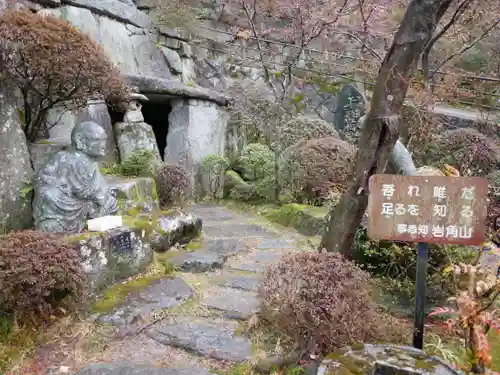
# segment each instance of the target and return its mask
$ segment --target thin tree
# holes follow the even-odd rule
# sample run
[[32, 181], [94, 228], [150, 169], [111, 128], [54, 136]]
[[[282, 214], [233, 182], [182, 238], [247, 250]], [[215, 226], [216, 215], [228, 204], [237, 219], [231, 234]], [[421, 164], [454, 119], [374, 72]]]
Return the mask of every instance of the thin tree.
[[392, 42], [381, 64], [365, 125], [361, 133], [360, 144], [364, 145], [358, 151], [354, 168], [347, 191], [341, 197], [340, 202], [332, 209], [327, 229], [321, 241], [320, 248], [324, 248], [330, 251], [338, 251], [349, 257], [356, 232], [366, 211], [369, 191], [368, 186], [369, 179], [372, 175], [384, 172], [393, 152], [394, 147], [400, 136], [403, 127], [402, 118], [402, 108], [412, 79], [415, 75], [419, 58], [434, 35], [438, 24], [452, 4], [454, 0], [412, 0], [408, 6]]

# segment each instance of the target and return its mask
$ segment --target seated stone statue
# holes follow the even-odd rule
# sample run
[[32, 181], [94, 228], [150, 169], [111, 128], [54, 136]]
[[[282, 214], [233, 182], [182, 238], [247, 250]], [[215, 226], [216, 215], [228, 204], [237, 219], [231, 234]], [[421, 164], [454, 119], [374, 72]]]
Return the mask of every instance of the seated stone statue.
[[100, 172], [97, 159], [105, 154], [107, 136], [103, 128], [95, 122], [87, 121], [76, 125], [71, 134], [71, 148], [66, 151], [61, 151], [54, 155], [39, 171], [34, 182], [35, 195], [33, 205], [34, 218], [36, 229], [43, 232], [72, 233], [82, 232], [87, 219], [116, 214], [118, 208], [116, 200]]

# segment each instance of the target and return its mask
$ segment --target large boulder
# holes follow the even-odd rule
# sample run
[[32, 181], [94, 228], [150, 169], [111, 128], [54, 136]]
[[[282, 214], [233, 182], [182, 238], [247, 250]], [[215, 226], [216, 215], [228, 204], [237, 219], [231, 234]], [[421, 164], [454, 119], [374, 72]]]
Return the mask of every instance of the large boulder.
[[147, 151], [151, 152], [152, 156], [152, 160], [161, 163], [161, 158], [154, 132], [151, 126], [143, 122], [137, 123], [123, 122], [115, 123], [115, 132], [121, 163], [138, 152]]
[[0, 208], [0, 234], [11, 230], [29, 228], [33, 224], [31, 201], [31, 183], [33, 172], [26, 140], [23, 130], [14, 90], [3, 85], [0, 89]]

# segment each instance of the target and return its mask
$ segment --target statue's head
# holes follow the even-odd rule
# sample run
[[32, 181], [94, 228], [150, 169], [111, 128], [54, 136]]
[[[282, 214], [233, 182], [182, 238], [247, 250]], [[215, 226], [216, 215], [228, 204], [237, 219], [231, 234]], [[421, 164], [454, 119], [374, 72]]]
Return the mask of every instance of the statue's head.
[[76, 125], [73, 129], [71, 135], [71, 141], [74, 148], [92, 157], [100, 157], [105, 155], [106, 149], [107, 136], [104, 129], [98, 124], [92, 121], [85, 121]]

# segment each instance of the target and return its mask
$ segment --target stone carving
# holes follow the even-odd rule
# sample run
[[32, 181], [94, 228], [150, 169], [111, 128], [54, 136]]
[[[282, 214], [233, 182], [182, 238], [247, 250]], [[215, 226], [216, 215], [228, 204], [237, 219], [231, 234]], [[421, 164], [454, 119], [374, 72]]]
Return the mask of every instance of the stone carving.
[[71, 148], [66, 151], [61, 151], [54, 155], [38, 172], [34, 182], [35, 196], [33, 204], [34, 217], [37, 230], [45, 232], [56, 232], [77, 233], [82, 231], [86, 220], [90, 218], [96, 218], [116, 213], [118, 209], [116, 198], [108, 186], [100, 172], [97, 159], [105, 155], [107, 137], [104, 129], [96, 123], [91, 121], [85, 121], [76, 125], [71, 134]]
[[358, 143], [360, 134], [360, 119], [365, 115], [367, 106], [365, 97], [357, 88], [351, 85], [344, 85], [342, 88], [338, 96], [338, 103], [334, 118], [334, 123], [335, 127], [339, 132], [342, 138], [347, 141], [356, 144]]
[[127, 103], [127, 108], [126, 112], [124, 116], [123, 122], [128, 123], [139, 123], [144, 122], [144, 118], [142, 112], [141, 113], [142, 106], [138, 100], [143, 100], [147, 101], [149, 99], [141, 94], [133, 93], [129, 95], [129, 100]]

